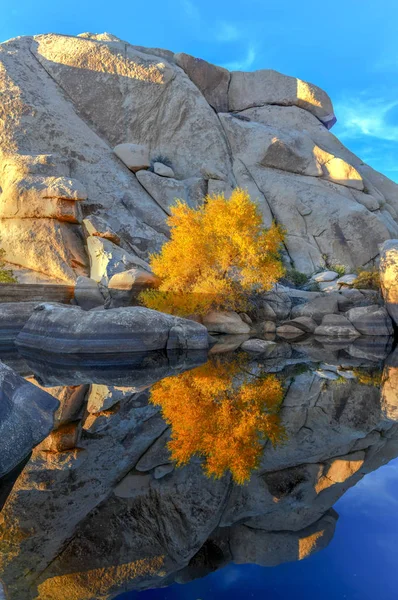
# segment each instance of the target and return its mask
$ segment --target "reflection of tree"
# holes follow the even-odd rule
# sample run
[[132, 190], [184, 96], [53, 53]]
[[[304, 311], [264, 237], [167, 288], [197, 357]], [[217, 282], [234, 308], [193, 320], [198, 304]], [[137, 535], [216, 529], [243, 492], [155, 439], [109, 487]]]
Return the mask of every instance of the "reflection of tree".
[[151, 403], [161, 406], [163, 417], [171, 425], [172, 435], [169, 444], [172, 459], [180, 466], [186, 464], [194, 454], [204, 457], [205, 461], [204, 467], [207, 474], [219, 478], [227, 471], [231, 471], [235, 483], [242, 484], [249, 479], [252, 470], [258, 466], [264, 441], [268, 439], [274, 444], [285, 436], [277, 414], [283, 397], [282, 383], [275, 376], [255, 377], [243, 369], [243, 360], [237, 357], [228, 360], [223, 357], [212, 357], [208, 363], [195, 369], [158, 382], [151, 390]]

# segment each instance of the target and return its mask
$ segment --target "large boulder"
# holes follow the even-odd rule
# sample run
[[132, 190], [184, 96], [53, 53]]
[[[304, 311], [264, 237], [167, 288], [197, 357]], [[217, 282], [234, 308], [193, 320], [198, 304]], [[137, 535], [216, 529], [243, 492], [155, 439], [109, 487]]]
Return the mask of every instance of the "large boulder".
[[208, 348], [208, 336], [206, 328], [195, 322], [168, 315], [142, 307], [130, 307], [104, 311], [84, 311], [77, 307], [65, 307], [42, 303], [34, 312], [18, 336], [16, 342], [21, 347], [49, 353], [84, 353], [93, 354], [108, 353], [145, 352], [162, 349], [175, 350], [202, 350]]
[[378, 305], [372, 305], [368, 306], [358, 307], [349, 310], [345, 315], [360, 334], [371, 336], [388, 336], [393, 334], [393, 329], [391, 320], [385, 308]]
[[214, 65], [203, 60], [184, 53], [179, 53], [174, 55], [174, 59], [177, 65], [181, 67], [192, 81], [200, 90], [210, 105], [218, 112], [223, 112], [228, 110], [228, 89], [230, 81], [230, 74], [227, 69]]
[[296, 78], [284, 75], [276, 71], [267, 69], [250, 72], [232, 71], [228, 95], [229, 103], [229, 110], [240, 111], [252, 107], [268, 104], [275, 104], [285, 106], [296, 106], [304, 108], [313, 114], [329, 128], [335, 121], [331, 100], [325, 92], [316, 86]]
[[395, 324], [398, 326], [398, 239], [386, 241], [381, 248], [380, 253], [380, 280], [383, 297], [388, 311]]
[[96, 236], [91, 236], [87, 238], [87, 246], [90, 259], [90, 278], [96, 282], [104, 285], [108, 285], [109, 281], [115, 274], [123, 272], [133, 267], [138, 267], [149, 272], [149, 265], [139, 257], [121, 248], [107, 239]]

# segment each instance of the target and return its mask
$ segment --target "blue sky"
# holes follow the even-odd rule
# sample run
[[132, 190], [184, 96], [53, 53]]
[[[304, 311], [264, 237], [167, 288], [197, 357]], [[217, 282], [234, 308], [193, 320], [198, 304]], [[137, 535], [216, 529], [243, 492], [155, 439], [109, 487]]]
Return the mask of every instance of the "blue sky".
[[336, 0], [332, 2], [285, 0], [247, 0], [243, 3], [235, 0], [169, 0], [133, 1], [69, 0], [65, 2], [50, 0], [0, 0], [2, 18], [0, 24], [0, 41], [20, 35], [53, 32], [75, 35], [84, 31], [99, 32], [108, 31], [134, 44], [160, 47], [186, 52], [232, 69], [243, 70], [270, 68], [316, 83], [331, 95], [339, 123], [332, 130], [344, 143], [364, 160], [398, 182], [398, 0]]

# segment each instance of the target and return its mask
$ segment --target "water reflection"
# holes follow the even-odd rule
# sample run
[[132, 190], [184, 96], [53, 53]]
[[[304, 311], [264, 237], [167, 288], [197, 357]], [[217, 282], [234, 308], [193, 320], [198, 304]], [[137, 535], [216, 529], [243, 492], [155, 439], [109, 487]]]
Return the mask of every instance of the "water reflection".
[[[0, 572], [12, 600], [85, 600], [114, 597], [125, 590], [140, 590], [189, 581], [232, 562], [271, 566], [304, 558], [325, 547], [332, 539], [338, 516], [332, 508], [336, 501], [365, 475], [398, 455], [398, 352], [386, 359], [387, 340], [373, 340], [356, 344], [321, 345], [309, 339], [298, 344], [274, 344], [264, 356], [228, 359], [217, 354], [203, 367], [189, 357], [142, 356], [127, 368], [116, 363], [105, 372], [104, 366], [52, 364], [41, 357], [5, 357], [38, 387], [32, 371], [59, 401], [52, 434], [36, 447], [19, 477], [17, 473], [4, 491], [9, 494], [2, 510], [0, 528]], [[254, 466], [258, 466], [244, 486], [239, 480]], [[273, 444], [284, 431], [283, 443]], [[186, 465], [175, 469], [175, 459]], [[255, 436], [263, 425], [263, 438]], [[204, 471], [219, 476], [209, 478]]]
[[265, 441], [270, 440], [274, 445], [285, 437], [278, 414], [284, 393], [282, 381], [273, 375], [266, 375], [258, 368], [251, 372], [247, 355], [241, 353], [233, 356], [212, 356], [206, 364], [191, 371], [160, 381], [152, 388], [150, 398], [152, 404], [160, 406], [163, 418], [171, 428], [171, 438], [168, 444], [171, 455], [170, 459], [180, 466], [187, 465], [193, 456], [203, 457], [205, 474], [217, 478], [222, 477], [226, 472], [230, 472], [235, 483], [242, 484], [248, 480], [253, 470], [258, 466]]

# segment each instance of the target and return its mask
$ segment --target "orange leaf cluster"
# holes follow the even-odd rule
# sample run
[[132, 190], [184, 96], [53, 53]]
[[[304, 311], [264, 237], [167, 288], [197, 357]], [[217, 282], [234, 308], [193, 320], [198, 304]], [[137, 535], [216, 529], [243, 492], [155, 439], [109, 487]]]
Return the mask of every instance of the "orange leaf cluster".
[[180, 466], [188, 463], [193, 454], [205, 458], [204, 468], [207, 475], [219, 478], [227, 471], [231, 472], [235, 483], [242, 484], [250, 478], [250, 474], [258, 465], [265, 440], [269, 439], [274, 444], [284, 438], [284, 431], [279, 420], [278, 413], [283, 397], [283, 388], [281, 382], [273, 374], [262, 377], [253, 377], [244, 370], [243, 358], [228, 359], [221, 357], [212, 357], [208, 363], [195, 369], [156, 383], [151, 392], [151, 403], [161, 406], [162, 414], [172, 431], [169, 447], [172, 459]]
[[171, 239], [165, 243], [160, 254], [150, 256], [151, 271], [162, 281], [158, 290], [147, 290], [141, 293], [141, 300], [145, 306], [164, 312], [185, 316], [193, 314], [204, 314], [213, 309], [234, 310], [244, 310], [246, 306], [245, 293], [253, 290], [268, 291], [284, 273], [279, 254], [284, 232], [275, 223], [267, 230], [263, 228], [261, 213], [246, 191], [236, 188], [228, 199], [221, 195], [207, 196], [202, 206], [194, 210], [179, 200], [171, 210], [172, 214], [168, 220], [171, 230]]

